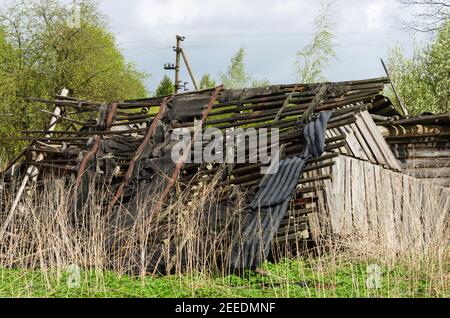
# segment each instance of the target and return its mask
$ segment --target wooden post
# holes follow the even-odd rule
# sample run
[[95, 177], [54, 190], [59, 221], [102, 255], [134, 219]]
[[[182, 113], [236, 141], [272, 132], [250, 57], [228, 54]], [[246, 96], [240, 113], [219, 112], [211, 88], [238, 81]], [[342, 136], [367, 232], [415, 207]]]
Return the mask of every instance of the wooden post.
[[196, 80], [191, 68], [190, 64], [185, 53], [184, 54], [184, 50], [180, 48], [182, 56], [188, 71], [195, 88], [195, 90], [199, 91], [199, 87]]
[[[30, 178], [31, 177], [34, 182], [37, 178], [39, 170], [36, 166], [30, 165], [18, 191], [12, 205], [8, 215], [0, 230], [0, 241], [2, 241], [4, 234], [12, 220], [15, 210], [19, 202], [27, 184]], [[61, 108], [58, 106], [56, 106], [53, 113], [55, 115], [51, 118], [49, 132], [53, 132], [56, 126], [55, 124], [57, 120], [61, 113]], [[41, 162], [44, 158], [41, 152], [36, 158], [35, 162]], [[68, 94], [68, 90], [64, 88], [61, 93], [61, 97], [62, 96], [66, 97]], [[47, 133], [45, 137], [49, 138], [51, 137], [51, 133]]]

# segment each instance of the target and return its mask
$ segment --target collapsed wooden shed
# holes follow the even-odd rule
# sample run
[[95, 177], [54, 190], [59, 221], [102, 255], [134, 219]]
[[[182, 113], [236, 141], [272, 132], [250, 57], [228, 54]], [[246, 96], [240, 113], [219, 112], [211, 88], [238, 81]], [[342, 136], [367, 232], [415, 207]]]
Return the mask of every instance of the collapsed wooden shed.
[[[60, 111], [60, 115], [53, 116], [52, 125], [41, 131], [24, 131], [24, 139], [31, 142], [29, 147], [24, 151], [21, 172], [34, 167], [44, 179], [47, 172], [73, 177], [75, 184], [72, 194], [74, 208], [84, 205], [89, 182], [95, 179], [99, 186], [107, 184], [112, 195], [104, 204], [104, 210], [115, 211], [120, 203], [132, 212], [122, 220], [124, 227], [130, 226], [138, 188], [149, 194], [159, 190], [156, 202], [151, 206], [152, 211], [160, 211], [171, 194], [174, 182], [188, 183], [199, 173], [212, 177], [220, 172], [221, 182], [248, 194], [250, 202], [261, 190], [262, 186], [270, 186], [274, 197], [287, 190], [279, 182], [268, 185], [260, 171], [263, 162], [206, 165], [186, 162], [186, 157], [176, 164], [171, 160], [170, 153], [176, 142], [170, 137], [173, 130], [188, 127], [194, 136], [194, 121], [200, 119], [204, 129], [212, 126], [221, 130], [243, 128], [278, 128], [280, 133], [279, 146], [281, 150], [280, 157], [284, 164], [298, 166], [303, 158], [306, 164], [283, 175], [285, 182], [296, 185], [288, 194], [288, 204], [266, 213], [273, 213], [259, 231], [264, 238], [263, 243], [290, 245], [302, 242], [311, 244], [352, 234], [377, 230], [382, 238], [392, 246], [407, 248], [414, 244], [428, 244], [432, 239], [433, 233], [446, 219], [450, 210], [450, 188], [427, 183], [407, 175], [430, 178], [431, 174], [419, 175], [423, 165], [430, 162], [417, 155], [425, 153], [434, 159], [432, 169], [437, 177], [445, 176], [437, 183], [448, 186], [447, 167], [449, 163], [448, 148], [448, 115], [402, 119], [388, 99], [381, 95], [384, 85], [388, 83], [386, 77], [366, 80], [329, 83], [281, 85], [262, 88], [227, 90], [222, 87], [172, 96], [152, 98], [107, 104], [59, 96], [52, 100], [32, 99], [33, 102], [55, 105]], [[322, 154], [315, 157], [303, 157], [306, 145], [304, 129], [323, 113], [329, 111]], [[263, 247], [262, 258], [253, 254], [243, 258], [256, 260], [239, 263], [236, 267], [255, 267], [269, 252]], [[422, 134], [411, 128], [417, 121], [427, 127]], [[419, 164], [409, 162], [414, 156], [421, 159]], [[257, 226], [249, 220], [247, 227]], [[249, 229], [244, 228], [243, 232], [256, 233]], [[400, 233], [408, 233], [408, 240]], [[189, 149], [194, 146], [194, 141], [188, 145]], [[4, 175], [10, 174], [12, 165]], [[251, 234], [252, 240], [258, 235]], [[406, 125], [406, 130], [399, 130]]]

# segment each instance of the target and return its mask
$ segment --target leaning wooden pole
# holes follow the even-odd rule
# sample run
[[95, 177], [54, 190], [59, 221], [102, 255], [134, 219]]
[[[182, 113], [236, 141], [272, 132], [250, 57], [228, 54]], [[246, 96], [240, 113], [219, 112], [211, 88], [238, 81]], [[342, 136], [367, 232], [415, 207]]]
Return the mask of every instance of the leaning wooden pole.
[[407, 116], [409, 115], [409, 111], [408, 110], [402, 101], [396, 89], [389, 72], [383, 60], [384, 59], [380, 59], [383, 67], [389, 80], [394, 93], [399, 103], [401, 108], [404, 115]]
[[[39, 174], [39, 170], [35, 165], [30, 165], [27, 170], [26, 174], [17, 193], [10, 210], [7, 217], [1, 227], [0, 232], [0, 241], [2, 241], [7, 229], [13, 218], [15, 210], [21, 198], [27, 184], [30, 178], [37, 178], [38, 172]], [[53, 115], [51, 119], [49, 129], [48, 128], [49, 133], [46, 134], [46, 137], [50, 138], [52, 133], [55, 129], [57, 120], [61, 113], [61, 108], [57, 105], [54, 110]], [[45, 158], [41, 152], [36, 158], [35, 162], [40, 162]], [[64, 88], [61, 93], [61, 96], [67, 97], [68, 93], [68, 90]]]
[[183, 49], [181, 47], [181, 54], [185, 64], [190, 76], [193, 83], [196, 91], [197, 91], [200, 89], [193, 72], [188, 59]]

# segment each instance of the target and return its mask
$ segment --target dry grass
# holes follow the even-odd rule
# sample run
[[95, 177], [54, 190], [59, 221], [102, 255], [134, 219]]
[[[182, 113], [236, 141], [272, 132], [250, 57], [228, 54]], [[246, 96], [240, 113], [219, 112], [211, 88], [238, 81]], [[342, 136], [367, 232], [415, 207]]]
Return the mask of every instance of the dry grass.
[[[144, 286], [149, 278], [159, 274], [170, 274], [184, 281], [189, 276], [189, 282], [182, 283], [186, 294], [174, 293], [180, 281], [168, 283], [173, 287], [174, 295], [189, 296], [252, 296], [246, 292], [254, 290], [255, 295], [266, 296], [259, 288], [239, 282], [238, 291], [230, 291], [229, 274], [226, 269], [230, 232], [242, 209], [243, 196], [238, 194], [234, 203], [229, 205], [222, 218], [215, 212], [223, 196], [229, 189], [219, 189], [218, 178], [207, 182], [199, 180], [187, 187], [178, 185], [168, 205], [157, 213], [152, 213], [151, 206], [158, 197], [154, 195], [147, 195], [140, 200], [135, 212], [123, 208], [109, 216], [101, 206], [111, 198], [107, 191], [91, 191], [83, 210], [74, 218], [69, 208], [69, 187], [64, 180], [58, 179], [49, 180], [38, 189], [30, 188], [21, 201], [0, 247], [0, 268], [25, 269], [39, 272], [49, 296], [72, 263], [76, 264], [89, 273], [89, 277], [95, 281], [96, 288], [105, 284], [104, 276], [111, 272], [139, 276]], [[322, 254], [312, 257], [299, 250], [290, 255], [284, 253], [290, 260], [277, 265], [264, 264], [269, 275], [265, 278], [257, 278], [258, 284], [265, 284], [271, 288], [270, 297], [304, 296], [308, 297], [339, 296], [338, 290], [341, 282], [348, 291], [347, 297], [386, 296], [400, 296], [406, 282], [408, 291], [413, 291], [420, 287], [432, 296], [448, 296], [449, 262], [448, 235], [448, 219], [444, 217], [436, 228], [435, 235], [426, 247], [413, 245], [400, 251], [386, 242], [382, 233], [386, 233], [386, 227], [375, 227], [363, 235], [357, 233], [333, 242], [323, 242]], [[365, 286], [365, 266], [376, 263], [386, 269], [390, 288], [387, 294], [368, 290]], [[0, 219], [4, 220], [13, 196], [3, 191], [0, 195]], [[125, 219], [117, 219], [113, 215], [128, 215], [134, 223], [125, 229], [120, 225]], [[304, 292], [296, 292], [298, 280], [308, 282]], [[405, 242], [418, 233], [403, 233]], [[348, 282], [342, 283], [341, 275], [350, 277]], [[399, 272], [389, 278], [391, 271], [401, 268]], [[204, 292], [207, 285], [216, 291]], [[419, 213], [417, 209], [410, 213]], [[383, 211], [373, 211], [379, 214]]]
[[[221, 217], [216, 212], [224, 190], [218, 189], [217, 179], [191, 184], [187, 187], [178, 185], [175, 193], [167, 206], [160, 211], [153, 211], [151, 207], [159, 199], [158, 195], [145, 193], [141, 199], [138, 194], [137, 204], [129, 210], [123, 205], [111, 214], [106, 213], [105, 202], [110, 202], [110, 193], [106, 190], [95, 190], [91, 187], [87, 201], [82, 210], [75, 213], [70, 209], [70, 188], [63, 179], [51, 179], [38, 188], [29, 188], [14, 213], [14, 217], [5, 234], [1, 245], [0, 266], [8, 268], [23, 268], [38, 269], [44, 271], [55, 270], [59, 273], [72, 264], [97, 271], [110, 270], [120, 273], [131, 273], [143, 276], [149, 273], [156, 274], [191, 272], [195, 270], [221, 270], [226, 259], [217, 259], [217, 251], [226, 249], [230, 228], [240, 208], [241, 201], [237, 200], [221, 213], [227, 217]], [[0, 206], [2, 210], [1, 220], [5, 220], [13, 198], [13, 194], [3, 191]]]

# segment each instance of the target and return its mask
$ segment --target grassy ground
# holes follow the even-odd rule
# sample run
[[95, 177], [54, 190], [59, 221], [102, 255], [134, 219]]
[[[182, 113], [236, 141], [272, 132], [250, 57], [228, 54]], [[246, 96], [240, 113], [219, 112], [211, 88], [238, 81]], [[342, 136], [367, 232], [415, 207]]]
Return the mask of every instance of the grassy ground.
[[380, 288], [367, 288], [368, 263], [358, 262], [333, 262], [328, 265], [321, 261], [301, 259], [303, 260], [286, 260], [276, 265], [269, 263], [263, 265], [263, 275], [248, 271], [241, 277], [233, 275], [220, 278], [208, 277], [202, 274], [178, 276], [135, 278], [127, 276], [120, 276], [111, 272], [100, 273], [90, 272], [82, 272], [79, 287], [69, 288], [67, 283], [68, 279], [67, 273], [61, 274], [59, 278], [55, 274], [29, 271], [4, 269], [0, 270], [0, 297], [231, 297], [395, 297], [449, 297], [448, 275], [443, 277], [422, 271], [418, 272], [401, 265], [385, 266], [381, 265]]

